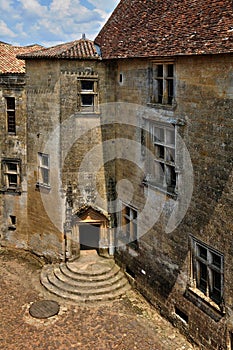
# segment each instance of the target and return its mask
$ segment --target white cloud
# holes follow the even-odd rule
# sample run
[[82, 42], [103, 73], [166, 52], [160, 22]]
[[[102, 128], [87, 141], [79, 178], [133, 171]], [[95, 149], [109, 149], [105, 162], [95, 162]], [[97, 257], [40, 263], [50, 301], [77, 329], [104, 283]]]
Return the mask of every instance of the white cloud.
[[47, 12], [47, 7], [45, 6], [40, 5], [40, 3], [36, 0], [20, 0], [20, 2], [22, 5], [22, 9], [23, 9], [27, 12], [31, 14], [33, 14], [37, 16], [44, 16]]
[[50, 11], [53, 13], [61, 14], [61, 15], [65, 16], [69, 13], [71, 5], [71, 0], [53, 0], [50, 6]]
[[106, 12], [112, 11], [117, 5], [119, 2], [119, 0], [88, 0], [89, 2], [90, 3], [98, 9], [103, 10]]
[[[23, 45], [34, 43], [41, 44], [47, 46], [51, 46], [55, 43], [70, 41], [80, 38], [83, 32], [90, 39], [94, 39], [97, 34], [109, 16], [110, 12], [119, 2], [119, 0], [87, 0], [86, 4], [84, 0], [47, 0], [47, 5], [45, 5], [46, 1], [38, 0], [0, 0], [0, 11], [1, 15], [0, 30], [0, 40], [10, 42], [12, 37]], [[95, 8], [92, 11], [88, 6], [88, 2]]]
[[0, 1], [0, 9], [5, 12], [11, 12], [12, 10], [12, 6], [10, 5], [13, 5], [13, 0], [7, 0], [9, 1], [1, 0]]
[[7, 25], [3, 20], [0, 20], [0, 32], [2, 36], [7, 36], [11, 38], [17, 37], [16, 36], [16, 35]]

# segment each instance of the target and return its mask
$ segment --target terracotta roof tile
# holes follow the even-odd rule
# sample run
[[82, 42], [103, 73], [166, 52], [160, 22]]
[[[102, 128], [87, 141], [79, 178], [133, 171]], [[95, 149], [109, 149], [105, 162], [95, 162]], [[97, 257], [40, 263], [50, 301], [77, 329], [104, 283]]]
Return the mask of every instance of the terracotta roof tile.
[[16, 56], [20, 54], [37, 50], [42, 47], [39, 45], [34, 45], [21, 47], [19, 46], [14, 46], [6, 43], [0, 42], [0, 74], [13, 73], [25, 73], [25, 63], [24, 61], [17, 58]]
[[46, 58], [69, 59], [95, 59], [100, 58], [98, 51], [93, 41], [86, 39], [82, 39], [74, 41], [67, 43], [62, 44], [52, 47], [43, 49], [36, 52], [20, 55], [19, 57], [26, 59], [41, 58]]
[[233, 52], [233, 4], [232, 0], [121, 0], [119, 4], [107, 22], [98, 35], [94, 42], [101, 47], [103, 59], [131, 57], [145, 57], [200, 54], [212, 54]]

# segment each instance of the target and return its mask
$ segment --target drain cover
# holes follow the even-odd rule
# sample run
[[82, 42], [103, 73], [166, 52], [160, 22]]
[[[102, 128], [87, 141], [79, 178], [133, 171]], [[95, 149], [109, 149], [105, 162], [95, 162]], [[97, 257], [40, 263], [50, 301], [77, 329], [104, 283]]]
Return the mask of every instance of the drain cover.
[[35, 302], [30, 306], [29, 311], [30, 315], [33, 317], [41, 319], [45, 319], [53, 316], [58, 314], [60, 308], [58, 303], [56, 301], [48, 300], [43, 300]]

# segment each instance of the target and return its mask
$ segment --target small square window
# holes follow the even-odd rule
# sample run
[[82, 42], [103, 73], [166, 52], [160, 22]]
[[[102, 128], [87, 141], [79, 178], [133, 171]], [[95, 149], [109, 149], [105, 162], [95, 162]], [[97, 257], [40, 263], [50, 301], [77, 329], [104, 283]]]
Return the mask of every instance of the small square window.
[[98, 82], [97, 78], [93, 79], [89, 78], [78, 79], [78, 91], [77, 106], [80, 111], [84, 113], [97, 113], [98, 111]]

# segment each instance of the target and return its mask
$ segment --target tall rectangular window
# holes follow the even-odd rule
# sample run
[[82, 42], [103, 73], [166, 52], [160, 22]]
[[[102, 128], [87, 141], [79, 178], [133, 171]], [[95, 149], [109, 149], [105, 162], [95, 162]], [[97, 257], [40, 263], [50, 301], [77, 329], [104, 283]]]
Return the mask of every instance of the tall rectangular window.
[[196, 288], [200, 290], [203, 294], [218, 304], [222, 303], [223, 295], [223, 255], [206, 245], [194, 239], [192, 241], [192, 263], [193, 269], [192, 273]]
[[7, 159], [2, 161], [3, 179], [3, 186], [4, 190], [9, 191], [14, 191], [19, 190], [20, 186], [20, 162], [19, 160], [11, 159]]
[[6, 97], [6, 102], [7, 120], [7, 129], [8, 133], [14, 134], [16, 133], [16, 129], [15, 112], [15, 98], [13, 97]]
[[152, 86], [151, 103], [155, 103], [167, 105], [171, 105], [173, 104], [174, 94], [174, 64], [172, 63], [155, 63], [153, 64], [152, 75]]
[[47, 186], [51, 185], [50, 184], [50, 166], [49, 155], [47, 154], [42, 153], [38, 153], [38, 185]]
[[128, 244], [131, 248], [136, 249], [138, 248], [137, 233], [137, 211], [134, 209], [128, 206], [124, 205], [122, 212], [121, 223], [122, 227], [122, 231], [123, 230]]
[[152, 123], [150, 127], [150, 133], [152, 141], [154, 148], [155, 158], [154, 160], [155, 172], [152, 176], [153, 184], [164, 189], [170, 193], [174, 193], [176, 189], [177, 185], [177, 177], [175, 169], [175, 129], [173, 126], [169, 126], [161, 124], [156, 124]]
[[90, 113], [94, 113], [98, 112], [98, 80], [93, 78], [82, 78], [78, 79], [78, 109], [82, 112]]

